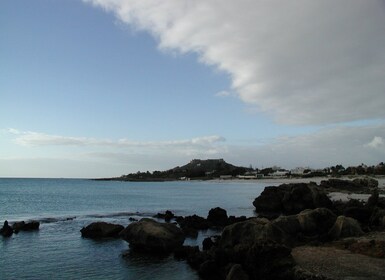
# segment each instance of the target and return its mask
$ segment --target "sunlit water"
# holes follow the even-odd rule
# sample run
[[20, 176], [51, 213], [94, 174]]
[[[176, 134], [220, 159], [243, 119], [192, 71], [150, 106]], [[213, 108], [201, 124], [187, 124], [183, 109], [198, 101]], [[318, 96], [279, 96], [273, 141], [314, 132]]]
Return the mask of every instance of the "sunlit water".
[[[0, 238], [0, 279], [175, 279], [198, 279], [197, 274], [183, 261], [174, 260], [173, 257], [158, 257], [133, 254], [123, 257], [129, 246], [124, 240], [92, 240], [82, 238], [80, 232], [82, 227], [96, 221], [103, 221], [128, 225], [130, 218], [150, 217], [159, 212], [170, 210], [177, 215], [190, 215], [195, 214], [206, 217], [210, 209], [218, 206], [226, 209], [229, 215], [254, 216], [252, 200], [259, 195], [265, 185], [258, 183], [204, 182], [168, 182], [144, 183], [97, 181], [72, 179], [0, 179], [0, 222], [7, 220], [11, 222], [32, 219], [41, 221], [40, 230], [33, 232], [22, 232], [9, 238]], [[187, 239], [185, 244], [200, 245], [203, 238], [215, 233], [209, 231], [201, 232], [197, 240]]]

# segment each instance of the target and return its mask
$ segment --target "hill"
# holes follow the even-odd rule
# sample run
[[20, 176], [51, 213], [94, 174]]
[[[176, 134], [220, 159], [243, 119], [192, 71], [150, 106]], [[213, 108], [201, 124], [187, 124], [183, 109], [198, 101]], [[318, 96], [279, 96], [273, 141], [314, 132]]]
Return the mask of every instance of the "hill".
[[220, 177], [220, 176], [227, 175], [235, 176], [244, 174], [245, 172], [249, 171], [249, 168], [235, 166], [226, 162], [222, 159], [208, 159], [206, 160], [194, 159], [185, 165], [176, 167], [165, 171], [143, 172], [132, 173], [115, 178], [111, 178], [99, 179], [102, 180], [135, 181], [161, 181], [197, 179], [202, 180], [207, 180]]

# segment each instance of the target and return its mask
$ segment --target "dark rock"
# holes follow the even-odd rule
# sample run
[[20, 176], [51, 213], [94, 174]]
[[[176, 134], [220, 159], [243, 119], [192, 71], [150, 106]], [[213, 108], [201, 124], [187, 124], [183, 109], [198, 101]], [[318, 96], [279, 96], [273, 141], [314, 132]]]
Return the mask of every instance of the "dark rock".
[[163, 214], [164, 213], [157, 213], [154, 217], [156, 218], [163, 219], [167, 222], [169, 222], [175, 217], [174, 213], [170, 212], [172, 211], [166, 210], [167, 211]]
[[359, 224], [355, 219], [348, 217], [343, 216], [339, 216], [336, 220], [334, 226], [330, 229], [329, 234], [329, 235], [332, 240], [336, 240], [347, 237], [355, 237], [360, 236], [364, 234]]
[[211, 237], [208, 237], [204, 239], [202, 243], [202, 249], [205, 251], [210, 250], [215, 244], [212, 239]]
[[226, 280], [249, 280], [249, 278], [245, 271], [243, 269], [241, 265], [239, 264], [235, 264], [233, 265], [232, 265], [230, 270], [226, 277]]
[[199, 230], [204, 230], [209, 228], [210, 227], [210, 223], [204, 218], [197, 215], [193, 215], [191, 216], [187, 216], [182, 219], [178, 219], [177, 221], [181, 228], [185, 228], [185, 227], [189, 228], [193, 228]]
[[377, 188], [378, 186], [378, 181], [375, 179], [367, 177], [363, 178], [357, 178], [352, 181], [355, 184], [362, 187], [367, 188]]
[[377, 208], [374, 209], [371, 216], [370, 217], [370, 223], [371, 227], [383, 229], [385, 228], [385, 210], [377, 207]]
[[337, 218], [335, 214], [328, 209], [324, 208], [319, 208], [312, 210], [305, 210], [298, 214], [297, 217], [301, 228], [301, 232], [306, 235], [311, 236], [320, 236], [328, 233], [331, 228], [334, 224]]
[[96, 238], [94, 239], [103, 238], [118, 238], [120, 232], [125, 228], [121, 225], [114, 224], [103, 222], [94, 222], [87, 226], [82, 228], [81, 231], [82, 237], [89, 238]]
[[134, 250], [138, 251], [160, 253], [170, 253], [183, 244], [185, 238], [182, 230], [173, 224], [167, 223], [159, 223], [151, 219], [144, 218], [137, 222], [132, 223], [125, 228], [119, 235], [126, 241], [130, 243], [130, 247]]
[[216, 226], [220, 226], [222, 227], [227, 225], [228, 223], [228, 219], [227, 212], [226, 210], [219, 207], [218, 207], [210, 209], [207, 219], [212, 225]]
[[313, 183], [306, 184], [304, 183], [296, 183], [294, 184], [284, 184], [277, 187], [266, 187], [259, 197], [256, 198], [253, 203], [257, 212], [266, 213], [275, 213], [296, 214], [306, 209], [313, 209], [322, 207], [325, 208], [332, 208], [332, 203], [324, 191], [323, 191]]
[[370, 178], [360, 178], [356, 179], [352, 180], [354, 181], [337, 179], [332, 179], [321, 181], [320, 186], [321, 187], [328, 189], [330, 191], [345, 191], [359, 193], [370, 193], [372, 189], [377, 187], [378, 185], [378, 181], [374, 179]]
[[29, 231], [38, 230], [40, 225], [41, 224], [37, 221], [33, 221], [27, 222], [27, 223], [23, 221], [19, 222], [15, 222], [12, 226], [13, 229], [15, 233], [18, 233], [20, 231]]
[[282, 187], [265, 187], [263, 192], [254, 200], [253, 204], [256, 209], [256, 211], [267, 212], [282, 212], [282, 200], [284, 196], [285, 193]]
[[246, 216], [234, 217], [236, 216], [229, 216], [228, 221], [228, 225], [234, 224], [235, 223], [242, 222], [247, 220]]
[[133, 222], [138, 221], [138, 219], [131, 217], [130, 216], [129, 221]]
[[194, 255], [199, 254], [199, 247], [197, 246], [181, 246], [177, 248], [176, 248], [174, 252], [174, 257], [179, 260], [186, 260], [190, 258], [193, 258]]
[[233, 224], [228, 226], [224, 228], [219, 244], [220, 248], [232, 248], [236, 245], [241, 243], [248, 244], [252, 243], [257, 240], [270, 240], [274, 241], [278, 243], [285, 244], [289, 241], [287, 238], [288, 236], [277, 226], [272, 223], [266, 219], [254, 218], [246, 221]]
[[8, 237], [12, 236], [13, 232], [13, 230], [9, 225], [7, 220], [5, 220], [3, 226], [0, 230], [0, 234], [4, 237]]
[[199, 275], [202, 279], [214, 280], [219, 279], [217, 280], [222, 279], [220, 271], [220, 268], [214, 260], [207, 260], [201, 264], [198, 271]]
[[358, 221], [362, 224], [366, 225], [369, 221], [372, 214], [372, 211], [369, 209], [365, 207], [347, 207], [343, 212], [343, 216], [349, 217], [353, 218]]

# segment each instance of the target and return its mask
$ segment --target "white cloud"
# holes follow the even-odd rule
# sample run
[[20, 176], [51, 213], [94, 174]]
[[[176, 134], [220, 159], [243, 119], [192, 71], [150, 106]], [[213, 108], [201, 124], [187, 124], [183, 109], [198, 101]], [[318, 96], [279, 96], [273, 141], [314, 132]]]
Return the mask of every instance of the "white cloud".
[[[184, 164], [195, 158], [223, 158], [232, 164], [247, 166], [251, 164], [258, 168], [276, 165], [288, 168], [299, 166], [308, 166], [316, 168], [340, 164], [346, 166], [364, 164], [374, 165], [385, 160], [385, 122], [373, 125], [337, 126], [325, 128], [314, 133], [305, 134], [294, 136], [283, 136], [272, 139], [265, 139], [257, 144], [247, 139], [247, 145], [226, 141], [222, 136], [215, 136], [199, 137], [185, 140], [153, 141], [141, 142], [124, 139], [118, 140], [110, 140], [80, 137], [69, 137], [33, 132], [16, 131], [14, 138], [18, 144], [25, 146], [19, 156], [10, 158], [0, 157], [0, 176], [27, 176], [20, 167], [34, 166], [29, 176], [48, 176], [45, 169], [51, 165], [55, 165], [55, 175], [49, 176], [69, 177], [80, 176], [84, 169], [83, 177], [101, 177], [116, 176], [138, 171], [166, 170], [175, 166]], [[49, 154], [51, 158], [40, 158], [42, 153]], [[82, 170], [75, 170], [74, 166], [81, 166]], [[61, 147], [65, 148], [63, 154]], [[36, 150], [37, 154], [32, 153]]]
[[213, 135], [181, 140], [159, 141], [134, 141], [127, 139], [112, 140], [106, 139], [100, 139], [81, 137], [73, 137], [57, 135], [52, 135], [44, 133], [28, 131], [23, 132], [15, 129], [8, 129], [8, 132], [16, 136], [15, 141], [18, 145], [27, 146], [47, 147], [48, 146], [71, 146], [87, 148], [91, 147], [128, 149], [138, 153], [166, 153], [172, 151], [176, 153], [191, 155], [215, 154], [222, 150], [220, 143], [226, 141], [224, 137]]
[[232, 95], [231, 92], [223, 90], [218, 92], [214, 95], [217, 97], [227, 97]]
[[123, 22], [137, 29], [147, 31], [157, 38], [161, 49], [184, 53], [197, 52], [202, 63], [213, 65], [230, 74], [233, 88], [244, 102], [255, 105], [260, 111], [266, 112], [282, 123], [301, 124], [318, 124], [344, 122], [363, 119], [385, 118], [385, 94], [384, 72], [385, 66], [385, 1], [348, 0], [286, 1], [272, 0], [268, 1], [256, 0], [162, 0], [82, 0], [114, 13]]
[[369, 143], [365, 144], [365, 147], [367, 147], [375, 149], [383, 148], [385, 147], [385, 143], [384, 138], [383, 138], [379, 136], [375, 136]]

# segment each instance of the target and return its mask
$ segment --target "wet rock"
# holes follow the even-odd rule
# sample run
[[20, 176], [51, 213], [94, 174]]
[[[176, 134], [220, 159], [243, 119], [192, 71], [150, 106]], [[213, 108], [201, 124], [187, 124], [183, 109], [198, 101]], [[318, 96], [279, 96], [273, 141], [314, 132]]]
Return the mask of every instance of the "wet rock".
[[37, 221], [33, 221], [27, 222], [27, 223], [23, 221], [19, 222], [15, 222], [12, 226], [13, 229], [15, 233], [18, 233], [20, 231], [29, 231], [38, 230], [40, 225], [41, 224]]
[[210, 250], [215, 244], [212, 239], [211, 237], [208, 237], [204, 239], [202, 243], [202, 249], [205, 251]]
[[218, 207], [210, 209], [208, 214], [207, 221], [211, 223], [213, 225], [222, 227], [227, 225], [228, 223], [228, 219], [227, 212], [226, 210], [219, 207]]
[[329, 235], [331, 239], [335, 240], [347, 237], [355, 237], [363, 235], [364, 233], [361, 228], [359, 224], [355, 219], [348, 217], [343, 216], [339, 216], [336, 221], [333, 227], [329, 230]]
[[173, 214], [170, 210], [165, 210], [167, 211], [163, 214], [164, 213], [157, 213], [154, 217], [156, 218], [163, 219], [167, 222], [169, 222], [174, 218], [175, 218], [174, 212]]
[[357, 178], [352, 181], [355, 184], [362, 187], [367, 188], [377, 188], [378, 186], [378, 181], [375, 179], [367, 177], [363, 177], [365, 178]]
[[144, 218], [137, 222], [132, 223], [125, 228], [120, 234], [120, 235], [125, 241], [129, 242], [130, 246], [133, 250], [146, 252], [163, 253], [170, 253], [183, 244], [185, 238], [182, 230], [173, 224], [167, 223], [159, 223], [151, 219]]
[[81, 231], [82, 237], [88, 238], [92, 238], [96, 239], [101, 238], [118, 238], [120, 232], [125, 228], [121, 225], [114, 224], [103, 222], [94, 222], [87, 226], [82, 228]]
[[8, 237], [12, 236], [13, 232], [13, 230], [9, 225], [7, 220], [5, 220], [3, 226], [0, 230], [0, 234], [4, 237]]

